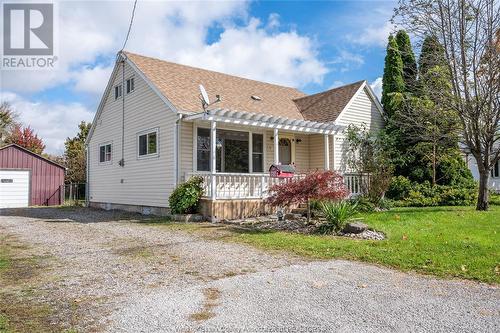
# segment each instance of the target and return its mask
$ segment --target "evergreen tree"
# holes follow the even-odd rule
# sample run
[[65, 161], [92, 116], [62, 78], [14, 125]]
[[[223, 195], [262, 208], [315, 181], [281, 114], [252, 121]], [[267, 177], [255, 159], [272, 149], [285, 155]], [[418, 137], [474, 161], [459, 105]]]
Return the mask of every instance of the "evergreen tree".
[[446, 62], [445, 58], [444, 49], [435, 36], [427, 36], [423, 41], [420, 55], [418, 63], [419, 71], [420, 76], [424, 75], [432, 68], [436, 66], [446, 66]]
[[405, 88], [404, 86], [403, 73], [403, 64], [396, 40], [391, 34], [388, 40], [387, 51], [385, 59], [385, 63], [382, 88], [382, 97], [381, 101], [389, 118], [395, 113], [391, 101], [393, 94], [398, 93], [403, 93]]
[[409, 36], [405, 30], [399, 30], [397, 33], [395, 38], [396, 40], [403, 64], [403, 77], [405, 85], [405, 90], [412, 93], [416, 91], [417, 67], [416, 59], [412, 48], [411, 43]]

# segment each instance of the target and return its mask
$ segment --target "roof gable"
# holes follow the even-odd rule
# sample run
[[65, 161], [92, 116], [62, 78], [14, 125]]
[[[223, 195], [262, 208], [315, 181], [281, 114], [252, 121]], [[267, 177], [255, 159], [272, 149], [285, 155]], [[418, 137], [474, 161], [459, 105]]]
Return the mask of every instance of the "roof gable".
[[296, 99], [294, 101], [305, 119], [308, 120], [323, 122], [334, 122], [346, 107], [366, 81], [363, 80], [347, 85], [336, 88], [323, 92]]
[[[202, 112], [198, 86], [202, 83], [211, 99], [215, 99], [215, 95], [220, 95], [222, 100], [216, 107], [255, 113], [260, 113], [295, 119], [304, 119], [293, 100], [307, 95], [296, 89], [238, 77], [231, 75], [173, 63], [128, 52], [123, 53], [151, 83], [174, 105], [177, 110], [187, 112]], [[260, 100], [255, 99], [251, 96], [259, 96]]]

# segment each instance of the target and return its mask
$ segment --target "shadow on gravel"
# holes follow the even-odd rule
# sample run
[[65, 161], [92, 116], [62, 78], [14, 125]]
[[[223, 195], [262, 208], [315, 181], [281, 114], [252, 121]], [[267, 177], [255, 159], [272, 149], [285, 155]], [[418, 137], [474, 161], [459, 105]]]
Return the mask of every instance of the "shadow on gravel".
[[30, 208], [14, 208], [0, 209], [0, 216], [15, 216], [32, 218], [45, 219], [45, 222], [54, 223], [65, 223], [69, 222], [88, 223], [93, 223], [125, 220], [128, 221], [147, 221], [147, 218], [140, 214], [114, 210], [108, 211], [97, 209], [82, 207], [34, 207]]

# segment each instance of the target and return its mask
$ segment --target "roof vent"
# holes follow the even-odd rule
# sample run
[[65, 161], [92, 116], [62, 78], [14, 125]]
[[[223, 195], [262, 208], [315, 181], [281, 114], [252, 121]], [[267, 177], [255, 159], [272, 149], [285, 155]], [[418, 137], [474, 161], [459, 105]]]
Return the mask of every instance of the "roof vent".
[[260, 101], [262, 100], [262, 98], [258, 96], [254, 95], [251, 96], [251, 97], [253, 100]]

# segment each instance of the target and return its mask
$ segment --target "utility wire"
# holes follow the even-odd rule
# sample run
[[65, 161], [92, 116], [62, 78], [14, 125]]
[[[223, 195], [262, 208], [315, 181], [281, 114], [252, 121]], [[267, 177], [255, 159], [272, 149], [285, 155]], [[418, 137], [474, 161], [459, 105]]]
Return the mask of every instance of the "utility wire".
[[137, 0], [135, 0], [132, 12], [130, 23], [128, 29], [128, 30], [125, 41], [124, 42], [123, 46], [121, 50], [122, 51], [124, 50], [126, 45], [128, 41], [132, 26], [135, 14], [136, 7], [137, 3]]

